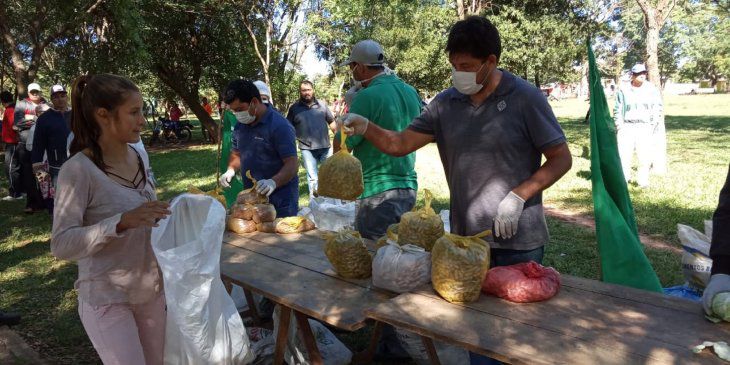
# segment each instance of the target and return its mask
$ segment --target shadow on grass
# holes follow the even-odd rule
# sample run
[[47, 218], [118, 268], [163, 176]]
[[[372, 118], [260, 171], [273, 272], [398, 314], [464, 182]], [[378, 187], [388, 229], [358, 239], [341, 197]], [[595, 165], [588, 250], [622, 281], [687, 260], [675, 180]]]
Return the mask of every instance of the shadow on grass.
[[42, 357], [55, 364], [99, 364], [98, 357], [82, 326], [77, 310], [76, 294], [73, 289], [78, 270], [75, 264], [59, 261], [50, 255], [48, 241], [34, 241], [24, 245], [17, 246], [2, 259], [4, 269], [2, 284], [2, 297], [0, 306], [4, 309], [16, 311], [22, 315], [22, 323], [14, 328]]
[[[640, 232], [654, 236], [658, 235], [675, 246], [680, 247], [676, 232], [676, 224], [679, 223], [702, 228], [704, 220], [711, 218], [714, 209], [693, 208], [682, 205], [681, 201], [655, 196], [649, 196], [653, 192], [642, 190], [632, 186], [629, 190], [638, 226]], [[561, 198], [561, 202], [570, 207], [581, 207], [577, 209], [584, 214], [592, 214], [593, 204], [591, 190], [584, 188], [574, 188], [568, 196]], [[642, 227], [652, 227], [652, 232], [645, 231]]]
[[730, 132], [730, 124], [727, 123], [730, 117], [726, 116], [672, 116], [670, 115], [665, 118], [665, 123], [667, 131], [705, 131], [713, 133], [726, 133]]

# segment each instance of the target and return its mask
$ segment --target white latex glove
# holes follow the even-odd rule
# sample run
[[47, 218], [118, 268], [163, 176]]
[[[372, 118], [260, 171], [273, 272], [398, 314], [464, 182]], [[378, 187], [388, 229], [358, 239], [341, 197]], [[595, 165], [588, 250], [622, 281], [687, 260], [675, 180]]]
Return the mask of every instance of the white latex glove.
[[230, 187], [230, 183], [233, 178], [235, 175], [235, 170], [228, 168], [226, 172], [220, 176], [219, 180], [219, 184], [220, 184], [222, 188], [228, 188]]
[[525, 201], [515, 193], [511, 191], [500, 203], [498, 207], [497, 214], [494, 220], [495, 237], [510, 238], [517, 233], [518, 221], [522, 213]]
[[715, 274], [712, 275], [708, 284], [703, 293], [702, 302], [705, 313], [709, 316], [713, 316], [712, 305], [712, 300], [714, 299], [715, 295], [724, 292], [730, 292], [730, 275], [724, 274]]
[[274, 192], [277, 186], [276, 187], [276, 182], [272, 179], [263, 179], [265, 180], [261, 180], [257, 181], [257, 185], [256, 190], [258, 194], [269, 196]]
[[340, 121], [344, 126], [344, 132], [348, 135], [361, 135], [365, 134], [369, 124], [369, 120], [363, 116], [353, 113], [348, 113], [340, 117]]

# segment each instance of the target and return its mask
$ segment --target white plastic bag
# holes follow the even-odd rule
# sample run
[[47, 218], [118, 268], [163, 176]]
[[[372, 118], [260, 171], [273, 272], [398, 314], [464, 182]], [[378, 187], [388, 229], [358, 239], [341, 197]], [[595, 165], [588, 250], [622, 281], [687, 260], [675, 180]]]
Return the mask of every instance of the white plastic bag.
[[374, 286], [400, 293], [408, 292], [420, 286], [429, 282], [431, 277], [431, 254], [421, 247], [409, 244], [403, 245], [402, 246], [388, 239], [388, 244], [378, 249], [372, 263], [372, 281]]
[[709, 282], [712, 264], [712, 260], [709, 256], [710, 244], [710, 238], [691, 227], [677, 223], [677, 233], [684, 250], [681, 261], [683, 273], [688, 285], [692, 288], [700, 289], [704, 289]]
[[318, 229], [322, 230], [337, 231], [354, 227], [357, 207], [355, 202], [343, 202], [343, 200], [324, 197], [315, 197], [310, 200], [309, 208], [314, 219], [313, 220]]
[[712, 239], [713, 229], [713, 221], [711, 220], [705, 220], [704, 222], [704, 226], [705, 234], [710, 240]]
[[444, 224], [444, 231], [450, 233], [451, 233], [450, 226], [450, 210], [441, 210], [439, 214], [440, 217]]
[[[308, 319], [316, 344], [321, 356], [324, 365], [345, 365], [351, 362], [353, 354], [337, 337], [322, 324], [317, 321], [312, 319]], [[299, 332], [298, 326], [294, 315], [292, 312], [290, 319], [288, 338], [285, 354], [285, 362], [290, 365], [309, 365], [309, 355], [304, 342]], [[275, 308], [273, 316], [274, 322], [274, 338], [277, 337], [281, 308], [278, 304]]]
[[159, 227], [152, 229], [152, 246], [164, 279], [165, 294], [167, 305], [167, 321], [164, 360], [166, 364], [186, 365], [210, 364], [223, 365], [246, 364], [253, 360], [250, 344], [242, 321], [231, 298], [226, 291], [220, 276], [219, 262], [225, 222], [225, 208], [217, 201], [211, 197], [203, 195], [184, 194], [174, 199], [171, 205], [172, 214], [159, 222]]
[[[418, 334], [408, 331], [396, 328], [396, 335], [402, 346], [414, 361], [417, 365], [430, 365], [431, 363], [429, 359], [427, 350]], [[470, 364], [470, 359], [468, 351], [463, 348], [453, 345], [449, 345], [438, 341], [434, 341], [434, 346], [438, 355], [441, 364], [446, 365], [455, 365]]]

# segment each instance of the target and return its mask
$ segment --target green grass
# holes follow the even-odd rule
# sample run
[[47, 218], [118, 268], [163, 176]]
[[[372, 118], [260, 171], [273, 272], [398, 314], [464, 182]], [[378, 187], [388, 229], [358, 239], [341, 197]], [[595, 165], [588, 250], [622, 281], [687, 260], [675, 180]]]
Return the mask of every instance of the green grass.
[[[699, 96], [667, 96], [666, 101], [669, 173], [664, 176], [652, 176], [650, 189], [639, 189], [633, 185], [629, 187], [639, 229], [643, 233], [659, 238], [679, 246], [676, 236], [676, 223], [689, 224], [702, 231], [703, 220], [710, 219], [717, 204], [719, 192], [726, 177], [730, 160], [730, 94]], [[588, 125], [582, 123], [588, 104], [574, 99], [556, 103], [554, 107], [568, 139], [571, 151], [574, 157], [572, 170], [544, 194], [546, 204], [586, 214], [592, 214], [591, 183], [584, 178], [590, 172], [590, 161], [580, 157], [584, 148], [590, 146]]]
[[[24, 317], [22, 324], [14, 328], [45, 358], [57, 364], [100, 363], [80, 323], [76, 309], [76, 294], [72, 287], [77, 274], [75, 264], [57, 260], [49, 254], [50, 218], [44, 213], [27, 216], [22, 213], [23, 202], [0, 202], [0, 309], [19, 311]], [[711, 216], [730, 158], [727, 148], [730, 144], [730, 95], [667, 97], [667, 124], [669, 143], [670, 172], [666, 177], [652, 177], [652, 188], [645, 190], [630, 188], [640, 231], [676, 243], [676, 223], [686, 223], [701, 229], [703, 220]], [[208, 190], [215, 186], [216, 146], [203, 144], [199, 127], [194, 130], [192, 145], [155, 147], [150, 153], [151, 163], [156, 174], [160, 199], [168, 199], [187, 190], [190, 184]], [[552, 105], [568, 137], [574, 159], [574, 167], [565, 177], [545, 193], [545, 201], [551, 205], [588, 214], [592, 213], [589, 182], [579, 176], [590, 168], [588, 161], [580, 158], [583, 146], [588, 146], [588, 127], [581, 122], [588, 104], [578, 100], [565, 100]], [[594, 279], [599, 279], [599, 259], [593, 231], [548, 217], [551, 239], [546, 251], [545, 263], [555, 267], [563, 273]], [[435, 195], [434, 209], [448, 209], [448, 189], [435, 145], [428, 145], [417, 153], [417, 167], [420, 189], [429, 188]], [[647, 254], [665, 287], [683, 282], [678, 254], [666, 250], [646, 249]], [[363, 348], [366, 340], [367, 329], [350, 336], [341, 336], [351, 348]], [[307, 203], [307, 189], [304, 171], [300, 169], [300, 206]], [[7, 183], [3, 175], [0, 179], [0, 196], [6, 195]]]

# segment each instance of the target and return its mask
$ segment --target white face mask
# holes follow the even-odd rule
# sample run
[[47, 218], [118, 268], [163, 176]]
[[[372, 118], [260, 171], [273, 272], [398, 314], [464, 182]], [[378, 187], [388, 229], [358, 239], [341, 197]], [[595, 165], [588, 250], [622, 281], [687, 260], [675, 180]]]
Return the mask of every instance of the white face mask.
[[484, 62], [477, 72], [456, 71], [453, 67], [452, 70], [452, 83], [455, 88], [461, 93], [467, 95], [473, 95], [479, 92], [483, 87], [482, 83], [487, 80], [492, 71], [490, 71], [484, 78], [481, 83], [477, 83], [477, 75], [486, 64], [486, 62]]
[[246, 111], [233, 112], [233, 113], [236, 118], [238, 122], [246, 125], [250, 124], [254, 122], [257, 116], [249, 114], [248, 110], [244, 110]]
[[384, 74], [389, 75], [393, 74], [395, 73], [386, 66], [383, 71], [367, 79], [363, 80], [356, 80], [354, 76], [354, 73], [355, 69], [360, 65], [356, 65], [352, 70], [351, 73], [352, 75], [351, 80], [354, 88], [358, 90], [364, 88], [363, 83], [374, 79], [375, 78]]

